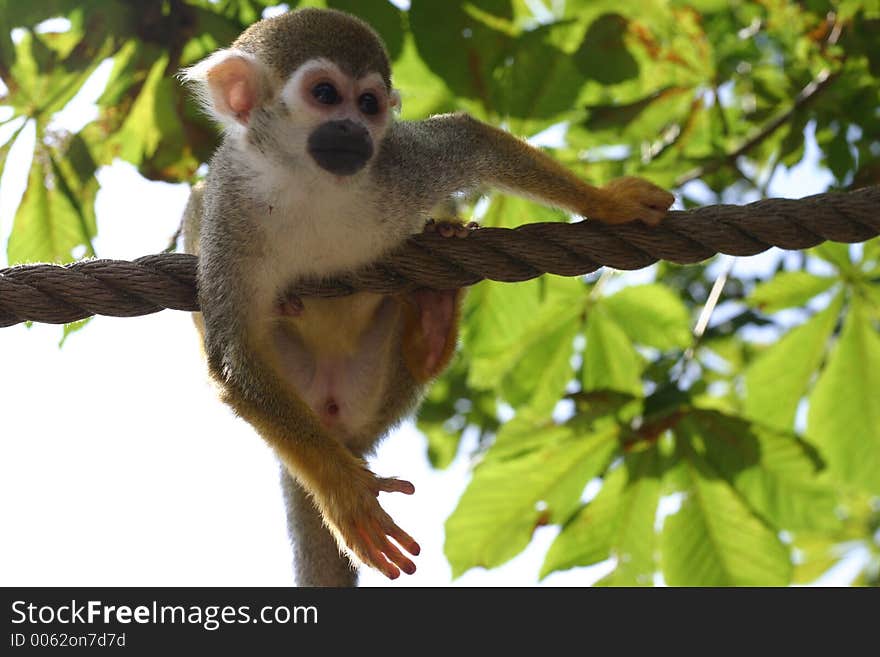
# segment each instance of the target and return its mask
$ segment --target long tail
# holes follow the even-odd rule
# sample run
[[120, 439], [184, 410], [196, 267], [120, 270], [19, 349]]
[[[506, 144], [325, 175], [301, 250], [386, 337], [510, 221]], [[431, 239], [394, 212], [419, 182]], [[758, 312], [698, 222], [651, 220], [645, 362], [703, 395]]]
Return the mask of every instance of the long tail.
[[281, 470], [281, 482], [287, 511], [288, 529], [293, 548], [295, 577], [297, 586], [304, 587], [353, 587], [357, 585], [357, 571], [346, 556], [340, 553], [336, 540], [324, 525], [321, 517], [310, 497], [282, 465]]

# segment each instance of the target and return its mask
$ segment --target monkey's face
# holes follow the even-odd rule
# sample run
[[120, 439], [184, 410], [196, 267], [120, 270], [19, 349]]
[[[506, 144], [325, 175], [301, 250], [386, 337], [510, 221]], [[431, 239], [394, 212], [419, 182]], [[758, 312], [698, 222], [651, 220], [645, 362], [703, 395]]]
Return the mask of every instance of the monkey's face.
[[281, 91], [280, 100], [288, 108], [291, 119], [307, 132], [304, 150], [318, 167], [336, 176], [350, 176], [360, 171], [369, 163], [386, 131], [393, 109], [398, 105], [397, 94], [388, 91], [382, 77], [377, 73], [370, 73], [358, 79], [345, 73], [333, 63], [324, 59], [315, 59], [306, 63], [293, 74]]
[[380, 72], [369, 72], [359, 77], [351, 76], [329, 59], [315, 58], [306, 61], [285, 80], [280, 81], [254, 55], [238, 50], [230, 49], [217, 52], [185, 72], [186, 79], [201, 83], [200, 93], [205, 106], [226, 127], [228, 135], [275, 163], [279, 162], [289, 167], [312, 166], [317, 173], [329, 173], [336, 177], [349, 177], [363, 170], [372, 159], [389, 125], [393, 111], [399, 104], [398, 94], [388, 89]]

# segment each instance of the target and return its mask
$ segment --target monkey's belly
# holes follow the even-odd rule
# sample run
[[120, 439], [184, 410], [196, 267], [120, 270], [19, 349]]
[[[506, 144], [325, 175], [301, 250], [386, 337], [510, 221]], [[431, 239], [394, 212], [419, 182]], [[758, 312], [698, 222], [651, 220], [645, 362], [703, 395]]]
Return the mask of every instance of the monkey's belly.
[[373, 426], [388, 385], [389, 365], [396, 307], [389, 299], [373, 294], [357, 294], [339, 299], [306, 299], [301, 301], [302, 309], [294, 315], [279, 317], [275, 336], [282, 376], [295, 394], [307, 404], [323, 427], [341, 439], [362, 435]]
[[348, 372], [348, 364], [341, 360], [334, 360], [327, 358], [316, 358], [313, 374], [310, 380], [301, 382], [302, 386], [299, 390], [304, 400], [326, 428], [338, 428], [343, 431], [350, 422], [353, 409], [351, 404], [352, 398], [344, 383]]

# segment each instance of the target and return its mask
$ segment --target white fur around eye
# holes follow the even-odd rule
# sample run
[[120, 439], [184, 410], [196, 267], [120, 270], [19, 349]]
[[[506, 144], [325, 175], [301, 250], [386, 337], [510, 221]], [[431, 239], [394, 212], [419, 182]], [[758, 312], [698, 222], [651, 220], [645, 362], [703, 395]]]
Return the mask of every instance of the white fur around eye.
[[293, 109], [302, 106], [301, 87], [304, 79], [319, 70], [328, 71], [333, 79], [338, 79], [346, 77], [333, 62], [324, 58], [316, 58], [307, 61], [293, 72], [283, 86], [280, 95], [283, 102], [289, 107]]

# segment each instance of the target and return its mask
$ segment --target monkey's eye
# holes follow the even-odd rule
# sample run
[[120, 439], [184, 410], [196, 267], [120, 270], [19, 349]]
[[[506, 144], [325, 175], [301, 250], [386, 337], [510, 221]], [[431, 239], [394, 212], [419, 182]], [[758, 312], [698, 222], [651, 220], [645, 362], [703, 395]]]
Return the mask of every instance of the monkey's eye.
[[337, 89], [331, 84], [327, 82], [320, 82], [312, 88], [312, 95], [319, 103], [329, 105], [337, 104], [341, 100]]
[[378, 99], [371, 93], [363, 93], [358, 99], [358, 105], [361, 112], [368, 115], [374, 115], [379, 113], [380, 109]]

